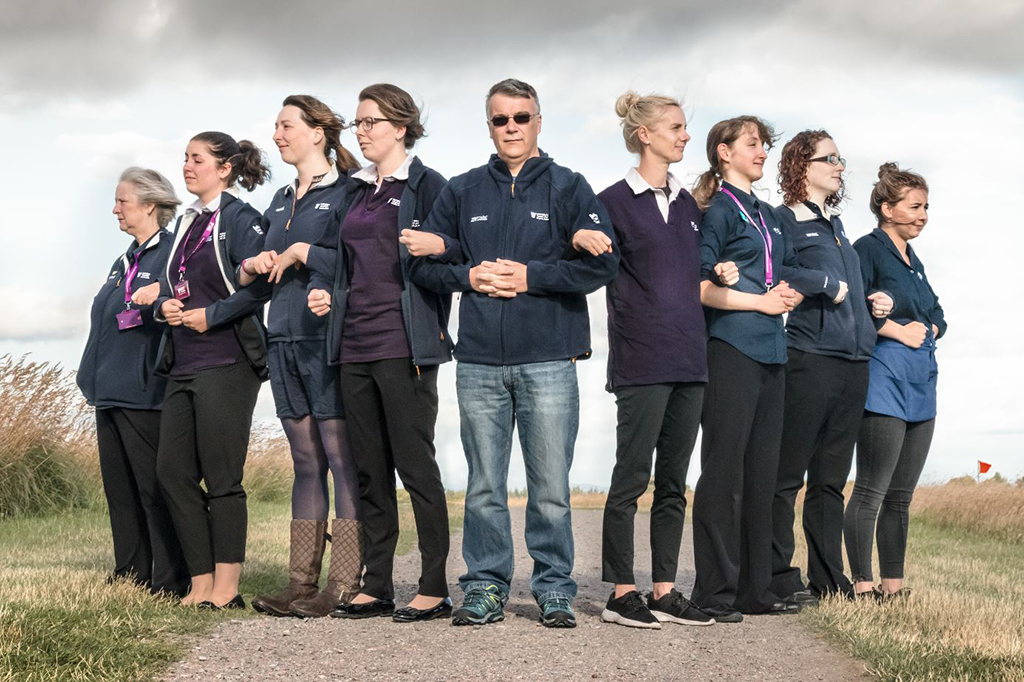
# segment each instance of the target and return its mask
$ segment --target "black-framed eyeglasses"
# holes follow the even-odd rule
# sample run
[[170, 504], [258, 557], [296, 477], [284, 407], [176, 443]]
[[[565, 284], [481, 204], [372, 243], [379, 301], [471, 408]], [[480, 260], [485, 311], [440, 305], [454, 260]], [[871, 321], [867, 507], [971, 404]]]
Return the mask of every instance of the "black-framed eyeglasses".
[[355, 132], [356, 130], [361, 129], [366, 132], [371, 131], [376, 123], [383, 122], [395, 122], [390, 119], [384, 118], [365, 117], [361, 119], [355, 119], [349, 124], [349, 128]]
[[841, 165], [846, 166], [846, 159], [835, 154], [828, 154], [830, 155], [813, 158], [808, 161], [813, 162], [825, 162], [833, 166]]
[[496, 128], [507, 126], [510, 119], [518, 125], [526, 125], [535, 117], [540, 116], [539, 113], [532, 114], [521, 112], [510, 117], [506, 115], [497, 115], [488, 120], [492, 126]]

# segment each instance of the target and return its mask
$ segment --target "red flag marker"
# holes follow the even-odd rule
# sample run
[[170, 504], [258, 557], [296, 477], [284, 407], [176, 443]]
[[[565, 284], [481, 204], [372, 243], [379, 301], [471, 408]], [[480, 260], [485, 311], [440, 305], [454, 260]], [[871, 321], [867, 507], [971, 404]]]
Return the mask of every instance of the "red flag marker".
[[979, 474], [983, 474], [987, 473], [990, 469], [992, 465], [988, 463], [978, 460], [978, 470]]

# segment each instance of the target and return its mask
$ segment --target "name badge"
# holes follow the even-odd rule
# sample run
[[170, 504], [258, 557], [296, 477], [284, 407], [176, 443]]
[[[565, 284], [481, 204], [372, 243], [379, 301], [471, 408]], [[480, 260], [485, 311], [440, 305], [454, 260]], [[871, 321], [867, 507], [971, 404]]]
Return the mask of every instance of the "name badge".
[[127, 309], [117, 314], [116, 318], [119, 331], [122, 331], [143, 325], [143, 322], [140, 309]]
[[173, 285], [174, 297], [179, 300], [183, 301], [189, 298], [190, 292], [188, 280], [182, 280]]

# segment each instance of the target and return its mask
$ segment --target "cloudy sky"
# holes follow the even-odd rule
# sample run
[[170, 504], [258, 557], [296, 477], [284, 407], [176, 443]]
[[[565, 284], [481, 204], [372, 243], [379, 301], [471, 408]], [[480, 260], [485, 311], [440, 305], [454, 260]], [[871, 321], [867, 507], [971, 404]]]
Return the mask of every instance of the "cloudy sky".
[[[973, 471], [975, 458], [986, 459], [1005, 475], [1024, 475], [1024, 310], [1017, 292], [1024, 241], [1014, 178], [1024, 154], [1024, 5], [1015, 0], [908, 2], [678, 3], [565, 2], [465, 3], [445, 0], [428, 3], [307, 2], [267, 3], [184, 0], [105, 0], [91, 2], [8, 0], [0, 17], [0, 121], [6, 134], [0, 182], [4, 194], [6, 258], [0, 272], [0, 351], [76, 367], [85, 338], [89, 304], [114, 257], [127, 246], [110, 211], [117, 176], [126, 165], [152, 166], [167, 175], [187, 201], [180, 170], [185, 144], [198, 131], [213, 129], [251, 139], [267, 151], [275, 173], [272, 183], [246, 197], [260, 211], [292, 176], [273, 150], [272, 125], [282, 99], [292, 93], [316, 94], [351, 119], [361, 87], [381, 80], [400, 84], [423, 103], [429, 135], [415, 152], [448, 177], [484, 162], [492, 150], [484, 124], [483, 97], [491, 84], [510, 75], [531, 82], [539, 90], [545, 122], [540, 145], [560, 163], [583, 172], [597, 191], [620, 179], [634, 160], [624, 149], [613, 111], [614, 99], [628, 88], [672, 94], [684, 99], [693, 141], [674, 172], [688, 183], [707, 166], [703, 150], [707, 131], [717, 120], [746, 112], [772, 120], [785, 139], [802, 129], [826, 127], [849, 162], [850, 201], [843, 211], [848, 233], [857, 237], [874, 227], [866, 202], [879, 164], [892, 159], [923, 173], [931, 184], [931, 222], [916, 244], [951, 325], [940, 346], [939, 418], [925, 479], [936, 480]], [[614, 401], [603, 389], [606, 352], [603, 291], [590, 298], [595, 357], [580, 366], [582, 417], [572, 481], [586, 485], [607, 486], [614, 454]], [[465, 485], [452, 365], [442, 368], [437, 448], [447, 486]], [[273, 404], [265, 390], [256, 417], [273, 422]], [[773, 172], [760, 194], [778, 204]], [[522, 465], [515, 464], [510, 484], [523, 485]], [[690, 482], [700, 471], [695, 456]]]

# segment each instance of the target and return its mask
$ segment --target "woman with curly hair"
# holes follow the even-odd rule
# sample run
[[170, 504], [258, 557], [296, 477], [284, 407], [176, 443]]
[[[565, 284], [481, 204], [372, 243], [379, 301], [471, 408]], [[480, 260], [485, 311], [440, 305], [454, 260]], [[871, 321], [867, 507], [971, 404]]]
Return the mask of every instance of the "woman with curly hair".
[[[860, 262], [837, 213], [845, 196], [845, 163], [830, 135], [824, 130], [801, 131], [784, 146], [779, 164], [779, 185], [785, 204], [776, 211], [788, 242], [792, 243], [802, 266], [825, 272], [831, 281], [838, 284], [838, 291], [809, 296], [788, 317], [785, 407], [778, 473], [772, 509], [772, 591], [780, 597], [813, 604], [818, 597], [833, 593], [852, 594], [852, 586], [843, 573], [842, 534], [844, 507], [843, 490], [852, 465], [853, 449], [867, 392], [868, 365], [877, 335], [871, 316], [884, 317], [892, 307], [892, 300], [880, 291], [867, 296], [860, 275]], [[807, 588], [802, 581], [799, 567], [791, 566], [794, 550], [794, 505], [807, 474], [807, 489], [803, 509], [803, 528], [808, 547]]]

